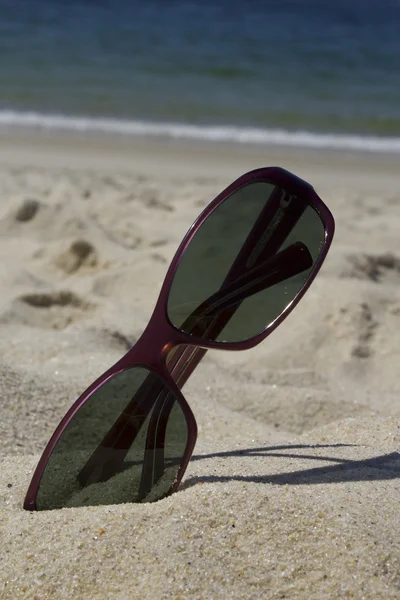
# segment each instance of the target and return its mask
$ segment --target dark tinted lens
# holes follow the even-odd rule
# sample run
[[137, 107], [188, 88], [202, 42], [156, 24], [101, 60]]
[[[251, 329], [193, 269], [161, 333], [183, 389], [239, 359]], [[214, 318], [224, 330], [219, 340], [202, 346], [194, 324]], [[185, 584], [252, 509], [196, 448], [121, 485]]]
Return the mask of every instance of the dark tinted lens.
[[174, 277], [168, 300], [168, 314], [173, 325], [187, 333], [207, 339], [223, 342], [233, 342], [246, 340], [260, 333], [281, 314], [292, 301], [305, 283], [323, 247], [325, 236], [325, 228], [316, 210], [303, 198], [267, 182], [255, 182], [242, 187], [223, 202], [200, 227], [183, 256]]
[[37, 510], [65, 507], [159, 500], [167, 494], [174, 483], [186, 449], [188, 437], [188, 428], [186, 418], [178, 401], [158, 376], [144, 368], [132, 368], [120, 373], [109, 380], [91, 396], [77, 412], [61, 436], [48, 462], [41, 480], [37, 498]]

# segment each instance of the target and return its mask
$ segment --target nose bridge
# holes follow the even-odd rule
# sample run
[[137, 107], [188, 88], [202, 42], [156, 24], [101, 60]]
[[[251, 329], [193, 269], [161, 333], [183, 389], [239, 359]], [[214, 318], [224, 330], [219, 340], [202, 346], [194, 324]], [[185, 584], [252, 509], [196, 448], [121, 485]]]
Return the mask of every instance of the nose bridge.
[[166, 359], [171, 350], [180, 344], [187, 343], [186, 337], [172, 326], [168, 321], [166, 316], [155, 313], [152, 317], [148, 325], [140, 337], [132, 348], [128, 352], [123, 359], [124, 367], [132, 366], [138, 363], [151, 369], [165, 369]]

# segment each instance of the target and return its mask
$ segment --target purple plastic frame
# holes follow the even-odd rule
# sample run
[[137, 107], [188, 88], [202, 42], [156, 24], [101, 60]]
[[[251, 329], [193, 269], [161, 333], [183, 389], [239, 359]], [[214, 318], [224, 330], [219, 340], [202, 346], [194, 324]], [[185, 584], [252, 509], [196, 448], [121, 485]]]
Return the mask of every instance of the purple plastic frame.
[[[208, 349], [243, 350], [254, 347], [267, 337], [290, 314], [307, 290], [316, 276], [327, 254], [334, 235], [334, 220], [331, 212], [308, 183], [280, 167], [269, 167], [254, 170], [241, 176], [216, 197], [204, 210], [192, 225], [183, 239], [170, 265], [160, 292], [152, 317], [140, 338], [128, 352], [89, 387], [70, 408], [59, 424], [48, 443], [37, 465], [24, 501], [24, 508], [28, 510], [36, 510], [36, 500], [41, 478], [51, 454], [63, 432], [75, 414], [94, 392], [109, 379], [127, 368], [142, 366], [154, 371], [166, 384], [178, 400], [186, 418], [188, 429], [188, 440], [185, 452], [175, 482], [169, 491], [169, 495], [177, 490], [188, 464], [194, 448], [197, 436], [197, 425], [193, 414], [180, 389], [198, 364]], [[283, 188], [307, 200], [320, 216], [325, 228], [325, 238], [321, 252], [306, 281], [293, 300], [277, 318], [261, 333], [247, 340], [240, 342], [227, 342], [209, 341], [184, 333], [173, 326], [167, 315], [167, 300], [174, 276], [185, 250], [202, 224], [220, 204], [232, 194], [244, 186], [255, 182], [268, 182]], [[181, 347], [174, 354], [172, 368], [171, 361], [167, 361], [168, 354], [177, 346]], [[183, 361], [185, 367], [174, 377], [174, 371]]]

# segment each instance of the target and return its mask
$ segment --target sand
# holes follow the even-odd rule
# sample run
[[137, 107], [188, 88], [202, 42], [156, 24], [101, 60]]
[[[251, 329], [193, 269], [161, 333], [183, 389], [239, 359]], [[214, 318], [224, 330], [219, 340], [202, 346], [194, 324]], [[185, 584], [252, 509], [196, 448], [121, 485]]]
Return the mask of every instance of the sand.
[[[0, 403], [0, 598], [59, 599], [107, 598], [118, 599], [366, 599], [400, 599], [399, 449], [400, 281], [400, 176], [398, 157], [286, 150], [282, 148], [195, 144], [186, 142], [41, 134], [9, 130], [0, 136]], [[196, 449], [179, 492], [157, 503], [78, 508], [32, 513], [22, 510], [24, 494], [41, 451], [62, 415], [83, 389], [127, 351], [146, 325], [169, 263], [182, 236], [203, 207], [237, 176], [254, 167], [281, 164], [311, 182], [334, 213], [338, 229], [330, 254], [315, 283], [290, 317], [261, 345], [244, 353], [209, 352], [183, 390], [196, 416], [200, 432]]]

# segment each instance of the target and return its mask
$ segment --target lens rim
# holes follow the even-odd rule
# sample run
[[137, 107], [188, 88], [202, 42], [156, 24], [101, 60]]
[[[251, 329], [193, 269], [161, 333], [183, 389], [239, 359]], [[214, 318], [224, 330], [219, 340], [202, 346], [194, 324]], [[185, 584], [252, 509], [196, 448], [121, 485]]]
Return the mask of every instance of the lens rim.
[[[275, 330], [292, 311], [304, 295], [318, 273], [325, 259], [333, 238], [335, 227], [333, 215], [311, 185], [295, 175], [280, 167], [268, 167], [254, 170], [241, 176], [216, 197], [203, 211], [194, 222], [183, 239], [169, 267], [158, 301], [164, 311], [165, 318], [174, 330], [186, 336], [192, 345], [208, 349], [244, 350], [249, 349], [257, 345]], [[185, 252], [190, 243], [202, 225], [227, 198], [248, 184], [257, 182], [264, 182], [282, 187], [306, 200], [319, 216], [323, 225], [325, 234], [320, 254], [303, 285], [293, 299], [279, 315], [261, 332], [245, 340], [229, 342], [210, 340], [183, 332], [174, 325], [168, 316], [168, 301], [173, 280]]]
[[41, 509], [37, 507], [37, 498], [41, 480], [54, 449], [71, 421], [85, 403], [105, 384], [113, 378], [130, 369], [139, 368], [149, 369], [149, 373], [156, 375], [171, 392], [179, 403], [186, 421], [188, 430], [187, 441], [186, 446], [175, 481], [164, 497], [170, 495], [175, 492], [181, 481], [193, 452], [197, 437], [197, 424], [191, 408], [166, 369], [162, 376], [159, 372], [152, 369], [147, 365], [139, 364], [127, 364], [122, 368], [125, 362], [124, 358], [95, 381], [74, 403], [63, 417], [50, 439], [37, 465], [24, 500], [23, 508], [27, 510], [54, 510], [52, 509]]

